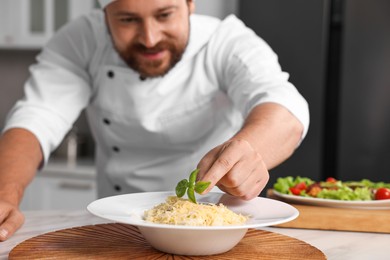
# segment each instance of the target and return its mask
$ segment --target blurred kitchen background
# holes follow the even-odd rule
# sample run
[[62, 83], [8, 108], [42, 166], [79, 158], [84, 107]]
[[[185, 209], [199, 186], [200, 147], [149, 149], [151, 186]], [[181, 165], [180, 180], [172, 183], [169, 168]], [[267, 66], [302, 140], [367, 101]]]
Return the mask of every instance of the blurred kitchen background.
[[290, 74], [290, 79], [308, 101], [311, 114], [311, 124], [308, 135], [296, 152], [289, 160], [271, 172], [271, 184], [278, 176], [295, 175], [307, 176], [319, 180], [330, 176], [343, 180], [358, 180], [366, 178], [376, 181], [390, 182], [390, 40], [390, 0], [257, 0], [255, 1], [240, 1], [239, 14], [246, 24], [253, 29], [268, 42], [279, 56], [282, 68]]
[[[311, 123], [308, 135], [296, 152], [289, 160], [271, 171], [270, 188], [278, 176], [299, 175], [321, 180], [329, 176], [345, 180], [356, 180], [368, 178], [374, 181], [390, 181], [390, 1], [386, 0], [238, 0], [196, 0], [197, 13], [207, 14], [222, 18], [231, 13], [238, 16], [270, 45], [278, 55], [283, 70], [289, 72], [291, 81], [308, 100], [311, 112]], [[58, 28], [68, 21], [97, 7], [96, 0], [0, 0], [0, 128], [3, 128], [7, 112], [23, 94], [23, 85], [29, 74], [28, 68], [33, 63], [42, 46]], [[94, 144], [83, 112], [72, 130], [59, 148], [55, 151], [49, 164], [37, 177], [27, 191], [21, 209], [72, 209], [83, 208], [95, 198], [93, 155]]]

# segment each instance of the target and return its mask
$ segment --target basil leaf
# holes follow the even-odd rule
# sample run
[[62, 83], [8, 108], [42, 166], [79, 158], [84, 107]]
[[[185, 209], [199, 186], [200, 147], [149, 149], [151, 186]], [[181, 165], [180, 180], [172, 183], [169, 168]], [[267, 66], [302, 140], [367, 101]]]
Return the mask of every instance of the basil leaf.
[[189, 179], [189, 187], [194, 187], [197, 175], [199, 171], [199, 169], [195, 169], [195, 170], [191, 172]]
[[211, 183], [212, 182], [198, 181], [200, 182], [196, 182], [195, 185], [195, 192], [200, 194], [206, 190], [209, 186]]
[[188, 198], [191, 202], [196, 203], [195, 192], [200, 194], [206, 190], [209, 186], [211, 182], [206, 182], [202, 181], [196, 182], [196, 179], [199, 172], [199, 169], [194, 169], [196, 170], [192, 171], [189, 177], [189, 180], [185, 179], [181, 180], [177, 185], [175, 190], [176, 192], [177, 197], [183, 197], [186, 192], [188, 197]]
[[194, 203], [197, 203], [194, 192], [194, 189], [192, 188], [188, 188], [187, 193], [187, 195], [190, 201]]
[[187, 189], [189, 185], [187, 179], [184, 179], [182, 180], [177, 184], [176, 189], [176, 193], [177, 197], [183, 197], [186, 192]]

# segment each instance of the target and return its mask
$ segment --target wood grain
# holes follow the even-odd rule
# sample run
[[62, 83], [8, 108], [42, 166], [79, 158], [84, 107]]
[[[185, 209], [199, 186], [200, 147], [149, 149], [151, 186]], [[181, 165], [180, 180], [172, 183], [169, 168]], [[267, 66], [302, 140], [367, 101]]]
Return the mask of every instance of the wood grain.
[[[385, 233], [390, 233], [390, 210], [355, 209], [351, 208], [339, 208], [325, 207], [306, 205], [290, 204], [299, 210], [300, 215], [295, 220], [278, 225], [278, 227], [297, 228], [312, 229], [346, 231], [366, 232]], [[272, 191], [268, 191], [267, 196], [274, 199], [279, 199], [272, 195]]]
[[61, 230], [44, 234], [27, 240], [19, 244], [9, 253], [9, 260], [18, 259], [162, 259], [216, 259], [220, 260], [229, 259], [242, 259], [246, 260], [261, 259], [265, 260], [274, 259], [282, 260], [285, 259], [326, 259], [325, 255], [318, 249], [300, 240], [272, 232], [250, 229], [246, 235], [240, 243], [230, 251], [223, 254], [208, 256], [183, 256], [167, 254], [153, 249], [144, 239], [136, 227], [129, 225], [116, 223], [114, 224], [103, 224], [86, 226]]

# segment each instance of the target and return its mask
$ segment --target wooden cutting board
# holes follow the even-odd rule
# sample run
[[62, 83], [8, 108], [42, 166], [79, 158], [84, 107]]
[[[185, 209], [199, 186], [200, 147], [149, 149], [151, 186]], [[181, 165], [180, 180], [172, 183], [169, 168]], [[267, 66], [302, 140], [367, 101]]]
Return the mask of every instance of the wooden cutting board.
[[172, 260], [177, 259], [216, 259], [220, 260], [235, 259], [260, 259], [264, 260], [275, 259], [279, 260], [288, 259], [292, 260], [297, 259], [326, 259], [325, 255], [318, 249], [300, 240], [272, 232], [252, 229], [248, 230], [248, 232], [241, 242], [231, 250], [223, 254], [207, 256], [180, 256], [164, 253], [153, 249], [142, 236], [137, 227], [118, 223], [112, 223], [108, 224], [93, 225], [61, 230], [44, 234], [27, 240], [21, 243], [11, 250], [9, 257], [10, 260], [19, 259], [131, 259], [168, 259]]
[[[299, 210], [300, 215], [294, 220], [276, 226], [281, 227], [312, 229], [329, 230], [348, 231], [367, 232], [390, 233], [390, 210], [357, 209], [347, 208], [338, 208], [304, 205], [290, 204]], [[272, 194], [272, 189], [267, 192], [267, 197], [274, 199], [280, 199]]]

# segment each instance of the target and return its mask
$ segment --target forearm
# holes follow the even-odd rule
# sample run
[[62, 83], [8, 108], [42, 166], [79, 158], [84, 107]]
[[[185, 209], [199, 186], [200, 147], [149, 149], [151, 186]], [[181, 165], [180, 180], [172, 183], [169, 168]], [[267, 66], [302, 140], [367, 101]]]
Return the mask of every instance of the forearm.
[[0, 139], [0, 198], [14, 205], [18, 205], [22, 199], [24, 191], [35, 175], [38, 168], [42, 161], [43, 157], [39, 142], [35, 136], [29, 131], [22, 129], [11, 129], [3, 134]]
[[285, 108], [275, 103], [264, 103], [254, 108], [247, 117], [242, 128], [232, 139], [243, 139], [249, 142], [254, 149], [260, 154], [268, 169], [271, 169], [290, 157], [296, 148], [301, 138], [303, 130], [303, 126], [298, 119]]

